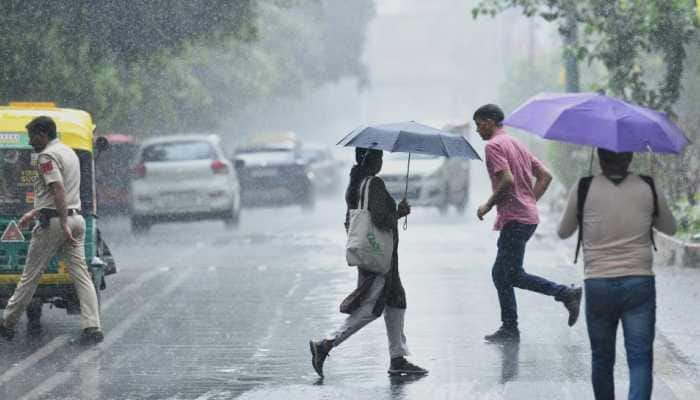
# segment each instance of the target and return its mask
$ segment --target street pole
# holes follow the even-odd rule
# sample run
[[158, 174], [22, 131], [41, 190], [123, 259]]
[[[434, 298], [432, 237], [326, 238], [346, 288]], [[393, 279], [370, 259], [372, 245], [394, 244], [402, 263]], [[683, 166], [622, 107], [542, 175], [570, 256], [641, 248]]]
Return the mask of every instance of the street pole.
[[565, 72], [565, 88], [566, 92], [580, 92], [580, 82], [578, 60], [573, 51], [578, 42], [578, 25], [576, 19], [575, 12], [572, 10], [567, 10], [566, 13], [564, 26], [559, 30], [562, 34], [565, 47], [563, 57]]

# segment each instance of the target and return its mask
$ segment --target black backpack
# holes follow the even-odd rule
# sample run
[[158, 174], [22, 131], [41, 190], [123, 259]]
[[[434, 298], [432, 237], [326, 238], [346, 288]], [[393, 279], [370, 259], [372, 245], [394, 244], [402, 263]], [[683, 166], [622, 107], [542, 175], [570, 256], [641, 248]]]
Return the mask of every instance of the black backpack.
[[[582, 244], [583, 232], [583, 212], [586, 199], [593, 177], [594, 176], [588, 176], [580, 179], [578, 184], [577, 203], [578, 238], [574, 262], [577, 263], [579, 252]], [[658, 215], [658, 202], [656, 188], [652, 177], [645, 175], [639, 175], [650, 187], [653, 196], [654, 208], [652, 215], [655, 219]], [[653, 248], [656, 252], [657, 249], [654, 238], [653, 227], [650, 227], [650, 236]]]

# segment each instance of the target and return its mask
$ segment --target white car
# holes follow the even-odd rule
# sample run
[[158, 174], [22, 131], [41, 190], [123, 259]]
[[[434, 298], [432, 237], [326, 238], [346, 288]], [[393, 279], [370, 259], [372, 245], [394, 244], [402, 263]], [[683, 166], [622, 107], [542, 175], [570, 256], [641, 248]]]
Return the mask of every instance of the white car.
[[383, 159], [383, 166], [379, 176], [383, 179], [389, 192], [397, 202], [406, 197], [412, 206], [422, 206], [437, 207], [441, 213], [446, 213], [450, 204], [454, 205], [459, 213], [464, 213], [469, 199], [469, 161], [462, 159], [441, 157], [428, 155], [416, 154], [411, 154], [410, 172], [408, 180], [408, 190], [406, 194], [406, 180], [408, 155], [404, 153], [385, 153]]
[[235, 165], [226, 158], [220, 144], [220, 138], [215, 135], [171, 135], [144, 140], [135, 158], [130, 185], [130, 211], [132, 232], [139, 233], [147, 231], [154, 223], [209, 219], [220, 219], [229, 227], [237, 226], [239, 220], [241, 204], [239, 184]]

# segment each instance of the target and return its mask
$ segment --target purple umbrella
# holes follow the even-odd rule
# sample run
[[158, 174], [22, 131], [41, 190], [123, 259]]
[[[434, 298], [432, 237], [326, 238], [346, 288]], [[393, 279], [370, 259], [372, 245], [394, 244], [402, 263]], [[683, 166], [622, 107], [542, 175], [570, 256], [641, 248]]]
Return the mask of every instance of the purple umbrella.
[[680, 153], [689, 142], [681, 129], [671, 122], [666, 114], [650, 109], [630, 104], [620, 100], [597, 93], [541, 93], [520, 106], [504, 121], [506, 125], [528, 131], [544, 138], [571, 143], [594, 146], [617, 152], [631, 152]]

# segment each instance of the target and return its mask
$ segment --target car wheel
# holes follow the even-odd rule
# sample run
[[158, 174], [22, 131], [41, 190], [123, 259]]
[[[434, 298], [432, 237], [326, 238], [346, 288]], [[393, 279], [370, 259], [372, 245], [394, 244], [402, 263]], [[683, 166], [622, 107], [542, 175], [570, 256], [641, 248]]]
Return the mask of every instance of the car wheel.
[[131, 229], [132, 233], [137, 234], [143, 234], [147, 233], [150, 229], [151, 225], [149, 222], [142, 218], [136, 217], [132, 217], [131, 220]]
[[456, 206], [457, 212], [462, 216], [465, 212], [468, 204], [469, 198], [469, 192], [467, 187], [464, 191], [462, 198], [458, 204]]
[[446, 215], [448, 211], [450, 195], [449, 188], [450, 187], [446, 185], [444, 189], [444, 196], [442, 202], [438, 205], [438, 209], [441, 215]]
[[310, 211], [314, 209], [315, 207], [315, 198], [312, 189], [308, 189], [307, 191], [302, 198], [301, 205], [302, 209], [306, 211]]
[[227, 229], [232, 229], [238, 227], [238, 226], [240, 222], [240, 210], [235, 210], [230, 213], [231, 214], [226, 215], [223, 219], [224, 224]]

